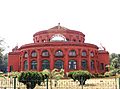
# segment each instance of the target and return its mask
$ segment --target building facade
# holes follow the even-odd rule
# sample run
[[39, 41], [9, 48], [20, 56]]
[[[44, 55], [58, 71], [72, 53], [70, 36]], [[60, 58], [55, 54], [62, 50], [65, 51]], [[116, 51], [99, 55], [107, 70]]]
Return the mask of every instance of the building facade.
[[59, 25], [49, 29], [37, 32], [33, 35], [33, 43], [22, 45], [20, 48], [16, 47], [11, 51], [13, 52], [9, 52], [8, 59], [8, 70], [9, 72], [14, 71], [30, 71], [28, 70], [37, 71], [41, 71], [45, 69], [49, 69], [52, 70], [55, 68], [61, 69], [62, 68], [67, 72], [77, 70], [87, 70], [92, 73], [104, 73], [106, 70], [105, 66], [109, 64], [109, 54], [105, 49], [101, 50], [99, 50], [99, 49], [96, 45], [88, 43], [85, 43], [85, 35], [81, 32], [73, 30], [60, 26], [60, 23]]

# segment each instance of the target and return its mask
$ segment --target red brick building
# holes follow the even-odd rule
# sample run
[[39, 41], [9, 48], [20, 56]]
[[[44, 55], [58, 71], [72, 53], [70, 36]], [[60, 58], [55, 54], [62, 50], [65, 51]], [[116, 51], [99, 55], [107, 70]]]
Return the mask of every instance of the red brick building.
[[19, 48], [17, 47], [12, 50], [12, 52], [9, 52], [8, 61], [8, 71], [29, 71], [27, 70], [41, 71], [44, 69], [49, 69], [51, 70], [55, 68], [61, 69], [62, 68], [67, 72], [75, 70], [87, 70], [91, 72], [92, 73], [103, 73], [107, 70], [105, 70], [105, 66], [109, 64], [109, 54], [105, 49], [103, 50], [99, 50], [99, 49], [96, 45], [84, 42], [85, 40], [85, 35], [81, 32], [73, 30], [60, 26], [60, 23], [59, 25], [54, 27], [47, 30], [40, 31], [36, 33], [33, 35], [33, 39], [34, 43], [27, 44], [23, 45]]

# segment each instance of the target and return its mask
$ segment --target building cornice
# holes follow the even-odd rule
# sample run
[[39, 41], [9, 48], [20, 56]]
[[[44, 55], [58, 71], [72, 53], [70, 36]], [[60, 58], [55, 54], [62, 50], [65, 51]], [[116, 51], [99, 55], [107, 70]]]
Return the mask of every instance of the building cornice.
[[34, 43], [26, 44], [20, 47], [19, 49], [21, 50], [22, 49], [36, 47], [34, 48], [39, 47], [45, 47], [48, 46], [46, 47], [53, 46], [51, 47], [58, 46], [76, 46], [85, 47], [89, 47], [98, 49], [98, 47], [96, 45], [88, 43], [84, 43], [70, 42], [45, 42], [43, 43]]

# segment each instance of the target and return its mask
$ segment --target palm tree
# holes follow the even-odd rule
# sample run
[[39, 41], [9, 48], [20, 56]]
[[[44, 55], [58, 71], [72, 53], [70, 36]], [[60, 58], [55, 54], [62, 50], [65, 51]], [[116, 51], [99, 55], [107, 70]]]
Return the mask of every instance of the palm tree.
[[52, 89], [52, 84], [53, 86], [52, 79], [55, 79], [55, 87], [57, 84], [58, 80], [64, 77], [64, 70], [63, 69], [59, 69], [61, 70], [54, 68], [56, 69], [54, 69], [51, 71], [47, 69], [43, 70], [44, 71], [42, 72], [47, 74], [50, 81], [50, 89]]

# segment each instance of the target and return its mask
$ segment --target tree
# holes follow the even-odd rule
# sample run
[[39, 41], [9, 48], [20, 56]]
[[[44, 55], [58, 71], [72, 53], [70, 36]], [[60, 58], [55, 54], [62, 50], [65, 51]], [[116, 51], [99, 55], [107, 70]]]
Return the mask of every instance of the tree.
[[115, 68], [120, 68], [120, 54], [112, 53], [110, 56], [110, 66], [114, 67]]
[[29, 71], [25, 72], [22, 72], [18, 77], [18, 81], [21, 82], [26, 85], [27, 89], [34, 89], [36, 85], [36, 84], [41, 85], [41, 82], [45, 81], [44, 80], [42, 73], [38, 72]]
[[0, 38], [0, 71], [2, 71], [3, 67], [3, 53], [2, 52], [4, 51], [3, 47], [2, 43], [3, 45], [3, 39], [1, 40]]
[[5, 68], [4, 72], [7, 72], [8, 60], [8, 55], [7, 52], [4, 56], [3, 60], [4, 70]]
[[4, 78], [5, 79], [7, 78], [5, 77], [3, 72], [0, 72], [0, 77]]
[[45, 74], [45, 72], [48, 77], [50, 81], [50, 89], [52, 89], [52, 88], [53, 82], [52, 84], [52, 79], [55, 79], [55, 86], [57, 86], [57, 84], [58, 80], [64, 77], [64, 70], [63, 69], [59, 69], [61, 70], [54, 68], [56, 69], [54, 69], [51, 71], [47, 69], [43, 70], [44, 75]]
[[87, 71], [80, 70], [78, 71], [72, 71], [68, 73], [68, 77], [72, 78], [74, 81], [78, 80], [80, 84], [81, 85], [85, 85], [85, 82], [86, 80], [91, 78], [92, 74]]
[[119, 60], [116, 56], [113, 60], [112, 58], [111, 65], [113, 68], [119, 68], [119, 61], [117, 60]]
[[4, 42], [4, 39], [0, 38], [0, 71], [5, 72], [7, 72], [7, 62], [8, 58], [6, 53], [5, 56], [3, 53], [6, 47], [5, 45], [7, 44]]

